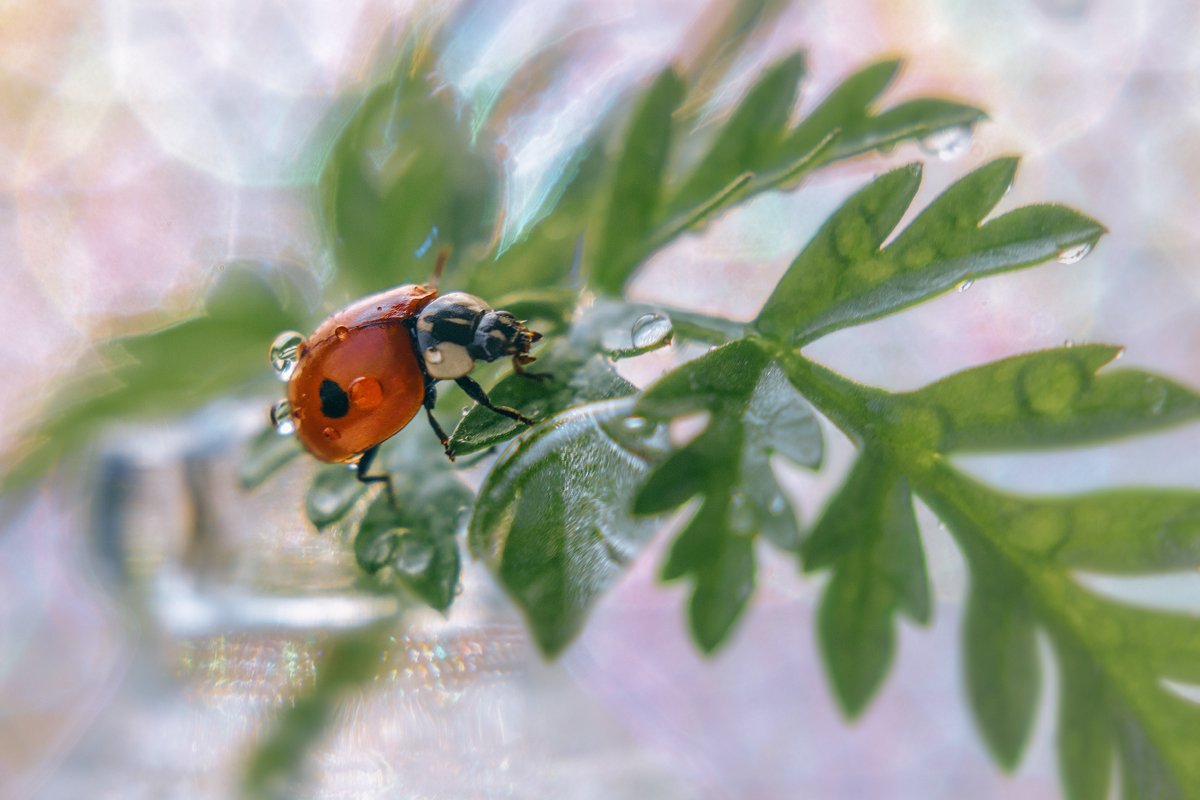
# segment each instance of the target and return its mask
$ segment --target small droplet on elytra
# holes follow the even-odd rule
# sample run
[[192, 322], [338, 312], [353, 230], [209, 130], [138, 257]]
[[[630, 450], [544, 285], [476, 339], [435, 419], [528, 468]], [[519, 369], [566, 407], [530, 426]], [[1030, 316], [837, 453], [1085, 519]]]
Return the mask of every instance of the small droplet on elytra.
[[1057, 255], [1056, 259], [1059, 263], [1066, 264], [1073, 264], [1078, 262], [1085, 258], [1093, 250], [1093, 243], [1089, 242], [1074, 247], [1068, 248], [1062, 251]]
[[295, 421], [292, 416], [292, 411], [290, 403], [285, 399], [275, 404], [270, 410], [270, 420], [277, 433], [281, 435], [290, 435], [294, 433], [296, 429]]
[[303, 335], [296, 331], [285, 331], [277, 336], [270, 347], [269, 357], [272, 368], [278, 378], [283, 381], [288, 381], [294, 373], [299, 360], [305, 339]]
[[332, 441], [337, 441], [340, 437], [340, 433], [335, 427], [327, 427], [323, 429], [322, 433], [325, 439]]
[[334, 333], [339, 341], [344, 341], [348, 338], [350, 333], [348, 328], [344, 326], [339, 326], [335, 328]]
[[383, 401], [383, 391], [382, 386], [376, 378], [367, 376], [361, 376], [350, 382], [348, 394], [352, 405], [359, 409], [368, 410], [378, 407]]

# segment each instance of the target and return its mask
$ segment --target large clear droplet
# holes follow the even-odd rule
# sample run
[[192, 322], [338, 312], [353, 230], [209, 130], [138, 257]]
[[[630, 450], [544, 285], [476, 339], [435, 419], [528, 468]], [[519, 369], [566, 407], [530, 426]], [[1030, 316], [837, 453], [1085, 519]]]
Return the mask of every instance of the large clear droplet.
[[294, 373], [299, 360], [301, 349], [305, 341], [305, 337], [297, 331], [285, 331], [277, 336], [270, 348], [269, 355], [271, 365], [277, 377], [282, 381], [288, 381]]
[[960, 157], [967, 152], [971, 144], [973, 132], [969, 126], [955, 126], [935, 131], [921, 140], [920, 146], [923, 151], [942, 160], [947, 161]]
[[1059, 263], [1066, 264], [1073, 264], [1080, 261], [1090, 254], [1093, 248], [1093, 243], [1088, 242], [1083, 244], [1063, 250], [1057, 255], [1056, 259]]
[[290, 435], [294, 433], [296, 429], [295, 421], [292, 415], [292, 409], [288, 400], [284, 399], [275, 404], [270, 410], [270, 420], [277, 433], [281, 435]]
[[663, 343], [673, 335], [673, 326], [669, 318], [659, 313], [647, 313], [636, 319], [631, 327], [631, 335], [633, 346], [639, 350], [655, 347]]

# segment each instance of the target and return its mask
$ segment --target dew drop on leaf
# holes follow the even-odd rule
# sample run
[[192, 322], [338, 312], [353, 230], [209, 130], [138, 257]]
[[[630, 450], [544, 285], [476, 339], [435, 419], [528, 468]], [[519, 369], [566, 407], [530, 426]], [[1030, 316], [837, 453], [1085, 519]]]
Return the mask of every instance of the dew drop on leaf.
[[272, 368], [279, 380], [286, 382], [291, 378], [295, 371], [305, 338], [302, 334], [296, 331], [284, 331], [277, 336], [270, 347], [269, 357]]
[[394, 561], [396, 568], [404, 572], [417, 573], [425, 571], [429, 566], [433, 557], [433, 547], [430, 541], [410, 535], [400, 536]]
[[972, 287], [974, 283], [973, 279], [968, 278], [959, 283], [957, 287], [957, 291], [961, 293], [967, 291]]
[[1060, 263], [1065, 264], [1072, 264], [1077, 263], [1089, 255], [1093, 248], [1093, 243], [1089, 242], [1074, 247], [1068, 248], [1062, 251], [1056, 256], [1056, 260]]
[[1150, 413], [1154, 415], [1160, 415], [1165, 408], [1168, 397], [1168, 391], [1166, 383], [1160, 379], [1151, 377], [1146, 380], [1143, 389], [1143, 396], [1147, 403]]
[[283, 435], [290, 435], [294, 433], [296, 429], [296, 425], [292, 415], [292, 409], [290, 404], [286, 399], [278, 402], [270, 409], [270, 420], [272, 425], [278, 434]]
[[956, 159], [967, 152], [971, 144], [973, 134], [970, 126], [954, 126], [936, 131], [927, 136], [920, 141], [920, 146], [923, 151], [944, 161]]
[[313, 510], [322, 516], [329, 516], [334, 514], [342, 500], [336, 492], [328, 490], [314, 491], [309, 497], [309, 501]]
[[633, 346], [639, 350], [653, 348], [661, 344], [673, 335], [673, 327], [670, 319], [660, 313], [647, 313], [635, 320], [631, 328], [631, 335]]
[[750, 534], [756, 531], [756, 516], [745, 494], [741, 492], [736, 492], [731, 499], [729, 514], [729, 525], [735, 531], [742, 534]]

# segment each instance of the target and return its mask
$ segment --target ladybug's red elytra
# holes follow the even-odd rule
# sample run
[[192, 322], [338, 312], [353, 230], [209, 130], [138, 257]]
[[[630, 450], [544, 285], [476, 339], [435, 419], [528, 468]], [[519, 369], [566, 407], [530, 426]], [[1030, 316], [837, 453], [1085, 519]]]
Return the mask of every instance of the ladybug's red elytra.
[[366, 474], [380, 444], [402, 430], [424, 406], [430, 424], [452, 461], [449, 439], [433, 415], [437, 380], [453, 380], [475, 401], [500, 414], [530, 426], [534, 422], [512, 408], [492, 404], [483, 388], [468, 376], [476, 362], [510, 357], [517, 372], [532, 378], [547, 377], [525, 372], [522, 368], [533, 361], [528, 349], [542, 337], [506, 311], [493, 309], [480, 298], [459, 291], [439, 296], [434, 285], [404, 285], [362, 299], [332, 314], [307, 338], [291, 331], [280, 335], [271, 349], [271, 361], [278, 375], [287, 382], [287, 400], [272, 408], [272, 421], [281, 432], [293, 432], [302, 445], [321, 461], [357, 463], [358, 478], [365, 482], [384, 482], [392, 490], [388, 476]]

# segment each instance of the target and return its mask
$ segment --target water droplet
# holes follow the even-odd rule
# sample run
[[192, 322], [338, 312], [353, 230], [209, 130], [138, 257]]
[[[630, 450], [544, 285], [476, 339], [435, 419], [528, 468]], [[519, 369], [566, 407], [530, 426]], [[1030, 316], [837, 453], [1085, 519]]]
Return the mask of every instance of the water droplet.
[[947, 161], [960, 157], [968, 151], [972, 140], [973, 130], [968, 126], [954, 126], [935, 131], [921, 140], [920, 146], [923, 151], [942, 160]]
[[454, 590], [454, 594], [457, 596], [462, 594], [464, 590], [464, 585], [461, 580], [456, 583]]
[[359, 409], [370, 410], [379, 406], [383, 401], [383, 387], [375, 377], [357, 377], [350, 383], [348, 392], [352, 405]]
[[293, 419], [291, 406], [288, 400], [284, 399], [275, 404], [270, 410], [270, 420], [277, 433], [281, 435], [290, 435], [294, 433], [296, 429], [295, 419]]
[[465, 417], [470, 411], [470, 407], [465, 406], [463, 407], [462, 407], [460, 412], [460, 416]]
[[444, 355], [436, 348], [427, 348], [425, 355], [425, 359], [428, 364], [439, 364], [443, 361]]
[[325, 427], [322, 432], [325, 439], [332, 441], [337, 441], [340, 437], [340, 433], [335, 427]]
[[624, 419], [622, 424], [628, 431], [637, 432], [645, 429], [649, 422], [645, 418], [634, 416]]
[[1093, 248], [1093, 243], [1088, 242], [1083, 244], [1063, 250], [1057, 255], [1056, 259], [1059, 263], [1066, 264], [1072, 264], [1077, 263], [1089, 255]]
[[967, 278], [957, 285], [957, 291], [961, 293], [967, 291], [972, 287], [974, 283], [974, 279]]
[[349, 336], [350, 332], [348, 328], [344, 326], [339, 326], [335, 328], [334, 333], [336, 337], [339, 341], [345, 341]]
[[786, 509], [786, 500], [782, 494], [776, 494], [771, 500], [768, 506], [768, 510], [773, 514], [778, 515], [783, 513]]
[[731, 528], [736, 532], [743, 534], [754, 533], [756, 520], [754, 511], [743, 492], [737, 492], [732, 497], [730, 506], [729, 523]]
[[309, 501], [313, 510], [320, 516], [325, 517], [329, 517], [336, 513], [343, 500], [336, 492], [328, 490], [322, 490], [312, 493], [309, 498]]
[[1143, 389], [1143, 396], [1152, 415], [1158, 415], [1162, 413], [1167, 403], [1169, 392], [1166, 383], [1161, 379], [1152, 377], [1146, 379]]
[[433, 548], [431, 543], [427, 540], [410, 535], [405, 535], [400, 537], [396, 551], [395, 564], [397, 569], [405, 572], [416, 573], [425, 571], [429, 566], [433, 557]]
[[277, 336], [270, 347], [269, 358], [272, 368], [279, 379], [285, 382], [289, 380], [294, 373], [299, 360], [301, 349], [305, 341], [304, 335], [296, 331], [285, 331]]
[[1114, 360], [1119, 360], [1123, 358], [1125, 353], [1125, 347], [1120, 347], [1114, 356]]
[[641, 316], [632, 324], [631, 331], [633, 346], [638, 349], [647, 349], [659, 346], [670, 340], [673, 334], [673, 326], [669, 318], [659, 313], [648, 313]]
[[1064, 348], [1073, 348], [1075, 344], [1072, 339], [1069, 338], [1064, 340], [1063, 345]]

